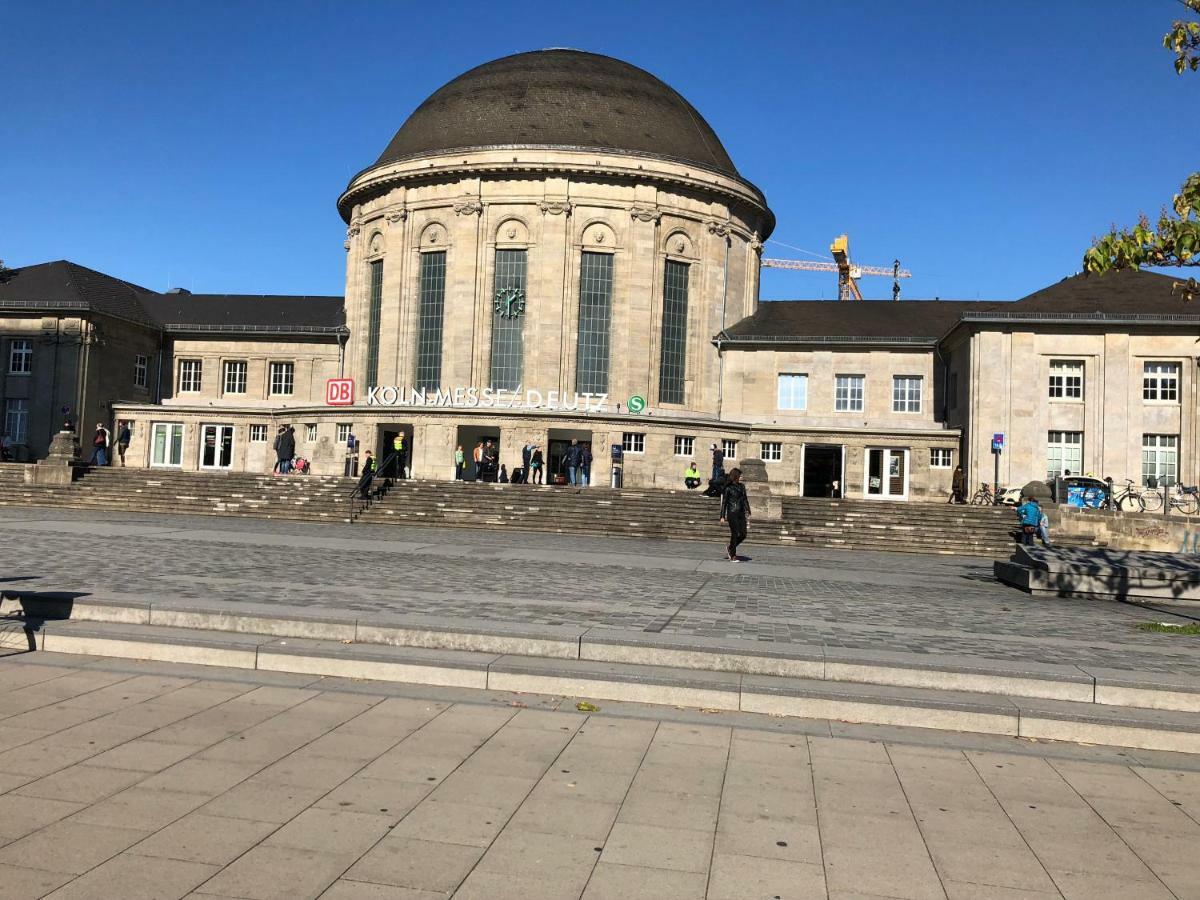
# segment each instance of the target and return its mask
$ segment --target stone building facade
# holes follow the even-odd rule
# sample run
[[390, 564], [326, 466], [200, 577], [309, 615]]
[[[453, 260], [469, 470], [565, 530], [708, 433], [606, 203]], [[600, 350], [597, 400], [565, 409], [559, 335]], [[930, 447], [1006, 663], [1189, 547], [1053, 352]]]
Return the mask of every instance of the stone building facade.
[[678, 487], [691, 460], [706, 472], [712, 444], [723, 447], [729, 464], [758, 457], [781, 494], [943, 501], [960, 463], [972, 484], [993, 479], [992, 434], [1006, 435], [1000, 480], [1015, 484], [1046, 475], [1052, 459], [1123, 479], [1173, 465], [1180, 478], [1196, 480], [1195, 368], [1188, 353], [1198, 321], [1170, 293], [1170, 278], [1139, 273], [1063, 282], [1015, 303], [759, 301], [759, 255], [775, 224], [763, 194], [739, 173], [713, 130], [687, 101], [652, 75], [615, 59], [555, 49], [507, 57], [473, 69], [438, 90], [410, 116], [377, 160], [353, 178], [336, 203], [347, 226], [344, 297], [161, 294], [64, 261], [9, 271], [0, 279], [0, 345], [7, 438], [18, 457], [41, 457], [65, 407], [76, 422], [132, 423], [129, 463], [164, 468], [271, 471], [277, 426], [294, 426], [298, 451], [317, 473], [340, 473], [367, 449], [385, 456], [395, 434], [404, 434], [412, 477], [453, 478], [454, 449], [493, 439], [507, 468], [518, 467], [524, 444], [540, 444], [553, 477], [571, 440], [592, 445], [594, 484], [609, 484], [617, 467], [627, 487]]

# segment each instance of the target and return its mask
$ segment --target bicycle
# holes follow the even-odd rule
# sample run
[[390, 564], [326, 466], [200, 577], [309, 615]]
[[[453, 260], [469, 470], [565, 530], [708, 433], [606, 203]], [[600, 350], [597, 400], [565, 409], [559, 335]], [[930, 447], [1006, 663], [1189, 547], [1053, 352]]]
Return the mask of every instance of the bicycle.
[[1146, 495], [1144, 491], [1134, 489], [1135, 483], [1133, 479], [1126, 479], [1126, 485], [1124, 489], [1111, 491], [1102, 504], [1102, 508], [1108, 509], [1115, 508], [1123, 511], [1128, 503], [1130, 510], [1145, 511], [1147, 506]]
[[1200, 510], [1200, 488], [1184, 486], [1176, 484], [1170, 498], [1171, 508], [1176, 509], [1185, 515], [1196, 515]]
[[994, 505], [996, 501], [996, 497], [992, 492], [989, 483], [982, 483], [981, 485], [972, 496], [969, 504], [979, 506], [987, 506]]

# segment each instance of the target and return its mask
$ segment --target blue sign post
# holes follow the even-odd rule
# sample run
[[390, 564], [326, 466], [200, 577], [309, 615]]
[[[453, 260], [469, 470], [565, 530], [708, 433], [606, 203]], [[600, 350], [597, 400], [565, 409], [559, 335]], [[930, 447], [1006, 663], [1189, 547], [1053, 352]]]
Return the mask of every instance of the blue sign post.
[[999, 483], [999, 470], [1000, 456], [1003, 452], [1005, 435], [1002, 433], [994, 433], [992, 439], [992, 451], [994, 459], [994, 480], [992, 486], [997, 503], [1001, 495]]

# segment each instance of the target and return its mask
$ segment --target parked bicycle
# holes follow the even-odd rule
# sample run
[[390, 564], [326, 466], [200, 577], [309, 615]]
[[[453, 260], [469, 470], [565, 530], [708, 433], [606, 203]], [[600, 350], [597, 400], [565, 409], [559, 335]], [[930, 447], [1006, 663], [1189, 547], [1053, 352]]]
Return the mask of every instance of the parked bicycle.
[[989, 483], [984, 482], [974, 493], [970, 501], [971, 505], [987, 506], [988, 505], [996, 505], [1004, 501], [1005, 494], [1004, 488], [998, 487], [994, 493], [992, 487]]
[[[1131, 479], [1125, 479], [1127, 485], [1122, 489], [1112, 489], [1103, 502], [1101, 508], [1109, 509], [1146, 511], [1147, 507], [1146, 493]], [[1157, 492], [1154, 497], [1158, 497]]]

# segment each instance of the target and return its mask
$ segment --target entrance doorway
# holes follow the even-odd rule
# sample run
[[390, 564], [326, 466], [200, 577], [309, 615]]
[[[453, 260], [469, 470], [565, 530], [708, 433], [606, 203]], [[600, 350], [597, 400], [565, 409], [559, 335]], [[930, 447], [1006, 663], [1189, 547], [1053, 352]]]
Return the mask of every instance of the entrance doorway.
[[908, 451], [903, 449], [881, 448], [867, 448], [866, 482], [864, 492], [867, 497], [885, 499], [903, 499], [907, 498]]
[[[469, 481], [479, 481], [484, 480], [484, 472], [480, 471], [474, 460], [474, 452], [477, 445], [491, 441], [497, 449], [497, 454], [500, 446], [500, 430], [493, 426], [462, 425], [457, 428], [456, 446], [461, 445], [464, 453], [464, 468], [463, 479]], [[454, 471], [451, 467], [451, 478]]]
[[843, 445], [805, 444], [804, 449], [803, 482], [803, 497], [826, 498], [843, 496], [842, 482]]
[[[381, 426], [381, 440], [378, 446], [379, 477], [397, 479], [411, 477], [411, 467], [413, 458], [413, 430], [411, 425], [401, 424]], [[403, 435], [403, 448], [401, 454], [394, 454], [394, 442], [397, 435]]]
[[[595, 449], [592, 445], [592, 432], [587, 430], [567, 429], [549, 429], [548, 434], [548, 442], [546, 458], [547, 469], [546, 476], [547, 483], [568, 484], [568, 472], [564, 460], [572, 440], [577, 441], [580, 447], [588, 446], [592, 449], [593, 459], [591, 467], [593, 474], [596, 467], [595, 460]], [[589, 478], [588, 484], [594, 484], [594, 478]]]
[[227, 469], [232, 467], [234, 439], [234, 426], [227, 424], [204, 424], [201, 430], [201, 446], [200, 467], [207, 469]]

